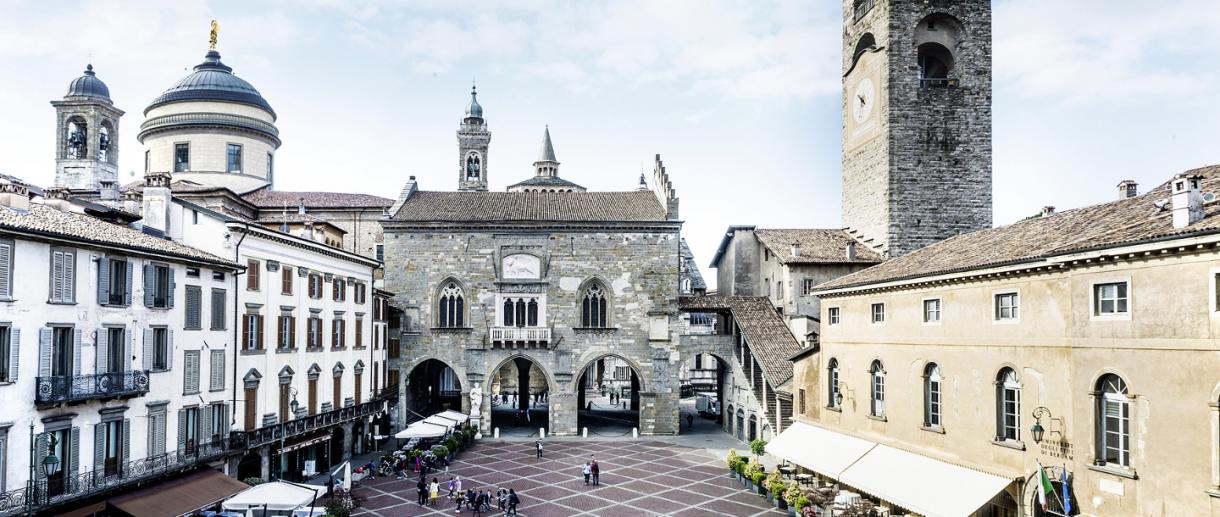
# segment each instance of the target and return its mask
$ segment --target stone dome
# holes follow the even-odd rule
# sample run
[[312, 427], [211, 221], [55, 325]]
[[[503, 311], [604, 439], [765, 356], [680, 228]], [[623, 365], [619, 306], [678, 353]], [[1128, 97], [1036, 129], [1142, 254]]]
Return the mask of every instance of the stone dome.
[[218, 101], [244, 104], [260, 108], [274, 115], [274, 111], [269, 104], [250, 83], [232, 74], [232, 68], [223, 64], [220, 60], [220, 53], [211, 49], [206, 55], [204, 61], [194, 67], [194, 72], [186, 76], [153, 100], [145, 110], [145, 115], [150, 110], [161, 105], [186, 101]]
[[107, 102], [111, 102], [107, 85], [97, 77], [91, 64], [88, 64], [84, 74], [70, 82], [67, 93], [65, 97], [85, 97], [101, 99]]

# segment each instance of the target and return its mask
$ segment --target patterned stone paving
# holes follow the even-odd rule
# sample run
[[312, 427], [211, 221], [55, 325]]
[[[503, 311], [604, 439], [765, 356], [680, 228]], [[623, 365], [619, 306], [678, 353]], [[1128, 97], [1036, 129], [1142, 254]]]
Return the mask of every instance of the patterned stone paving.
[[[460, 454], [448, 473], [434, 473], [442, 485], [442, 503], [435, 509], [416, 505], [415, 479], [399, 480], [384, 478], [361, 481], [354, 490], [364, 505], [353, 514], [359, 516], [438, 516], [471, 515], [468, 509], [456, 515], [454, 505], [444, 500], [444, 487], [450, 475], [461, 476], [464, 488], [514, 488], [521, 499], [519, 514], [528, 517], [576, 516], [623, 517], [669, 515], [685, 517], [708, 516], [761, 516], [780, 517], [788, 514], [771, 507], [764, 498], [751, 494], [729, 478], [721, 460], [706, 450], [653, 441], [576, 442], [556, 441], [547, 443], [543, 460], [535, 459], [532, 442], [482, 443]], [[601, 485], [585, 487], [580, 469], [592, 453], [601, 465]], [[500, 515], [492, 511], [487, 517]]]

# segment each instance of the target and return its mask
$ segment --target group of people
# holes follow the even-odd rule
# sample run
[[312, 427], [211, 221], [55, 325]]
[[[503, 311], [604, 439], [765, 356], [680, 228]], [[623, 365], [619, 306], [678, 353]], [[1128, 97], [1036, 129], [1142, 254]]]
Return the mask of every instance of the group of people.
[[[456, 512], [460, 513], [464, 507], [476, 515], [492, 511], [492, 502], [496, 503], [498, 511], [503, 512], [505, 516], [512, 515], [517, 515], [517, 508], [520, 503], [520, 499], [514, 489], [497, 488], [494, 492], [489, 488], [484, 488], [477, 491], [473, 488], [463, 490], [461, 477], [455, 476], [450, 478], [446, 487], [447, 493], [446, 498], [454, 502], [456, 506]], [[435, 508], [439, 503], [441, 487], [437, 478], [432, 478], [431, 483], [427, 482], [426, 478], [422, 473], [417, 483], [418, 504]]]
[[365, 465], [357, 468], [356, 472], [367, 472], [372, 477], [380, 476], [385, 477], [393, 476], [398, 479], [408, 479], [408, 471], [417, 472], [422, 476], [426, 476], [430, 472], [447, 465], [446, 460], [438, 457], [430, 450], [425, 450], [411, 459], [404, 456], [397, 456], [391, 459], [382, 459], [378, 467], [372, 459]]
[[582, 468], [582, 472], [584, 479], [585, 486], [592, 484], [594, 486], [599, 486], [600, 467], [594, 456], [590, 454], [590, 460], [585, 462]]
[[[541, 403], [547, 402], [549, 398], [549, 389], [530, 394], [523, 393], [522, 396], [532, 396], [533, 400], [533, 405], [536, 406]], [[504, 405], [508, 404], [511, 396], [511, 399], [514, 404], [517, 402], [517, 392], [515, 391], [502, 391], [500, 394], [501, 404]]]

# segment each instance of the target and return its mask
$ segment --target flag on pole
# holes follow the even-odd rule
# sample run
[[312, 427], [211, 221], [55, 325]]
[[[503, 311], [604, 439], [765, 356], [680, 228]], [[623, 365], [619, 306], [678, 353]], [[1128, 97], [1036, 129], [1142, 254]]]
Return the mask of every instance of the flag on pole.
[[1038, 472], [1039, 484], [1038, 499], [1039, 503], [1044, 510], [1047, 506], [1047, 497], [1048, 493], [1053, 493], [1053, 487], [1050, 480], [1045, 471], [1044, 467], [1038, 461]]
[[1066, 467], [1065, 465], [1062, 473], [1061, 480], [1064, 515], [1071, 515], [1071, 500], [1069, 490], [1069, 481]]

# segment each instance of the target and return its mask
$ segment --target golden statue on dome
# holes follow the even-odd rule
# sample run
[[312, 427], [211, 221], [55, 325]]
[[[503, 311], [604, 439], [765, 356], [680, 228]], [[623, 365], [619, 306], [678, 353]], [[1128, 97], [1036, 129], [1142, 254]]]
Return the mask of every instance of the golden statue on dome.
[[209, 46], [209, 50], [216, 50], [218, 35], [219, 26], [218, 21], [214, 19], [211, 22], [210, 27]]

